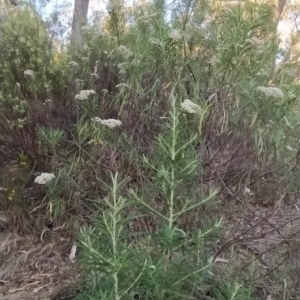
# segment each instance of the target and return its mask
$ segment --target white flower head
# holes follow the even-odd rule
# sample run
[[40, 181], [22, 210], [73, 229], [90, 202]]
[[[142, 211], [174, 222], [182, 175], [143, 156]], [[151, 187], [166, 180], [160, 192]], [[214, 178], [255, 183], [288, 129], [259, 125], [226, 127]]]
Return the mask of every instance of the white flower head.
[[265, 95], [267, 97], [271, 97], [279, 99], [282, 99], [284, 97], [283, 93], [280, 88], [274, 87], [270, 87], [258, 86], [257, 89], [259, 91]]
[[193, 114], [199, 113], [201, 111], [201, 107], [198, 105], [194, 103], [190, 100], [189, 99], [185, 99], [183, 103], [181, 103], [181, 106], [182, 110], [183, 110], [188, 113]]
[[42, 174], [36, 177], [34, 182], [38, 184], [43, 185], [55, 178], [55, 175], [52, 173], [42, 173]]
[[88, 99], [91, 95], [95, 95], [97, 93], [93, 90], [81, 90], [80, 93], [75, 96], [75, 99], [80, 100], [84, 100]]
[[178, 41], [182, 39], [182, 35], [181, 34], [178, 30], [174, 29], [171, 31], [170, 30], [169, 37], [170, 38], [173, 40]]
[[91, 120], [92, 122], [101, 123], [102, 119], [98, 117], [93, 118]]
[[120, 120], [112, 119], [105, 119], [107, 120], [102, 120], [101, 119], [100, 124], [108, 127], [111, 128], [117, 127], [122, 125], [122, 122]]
[[35, 75], [34, 74], [34, 72], [33, 71], [28, 69], [29, 70], [25, 70], [24, 73], [24, 75], [31, 76]]

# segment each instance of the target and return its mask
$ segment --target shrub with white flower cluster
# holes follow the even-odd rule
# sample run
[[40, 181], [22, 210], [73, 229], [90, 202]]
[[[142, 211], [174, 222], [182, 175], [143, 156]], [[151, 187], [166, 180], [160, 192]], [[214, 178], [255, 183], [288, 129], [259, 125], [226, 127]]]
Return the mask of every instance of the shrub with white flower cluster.
[[201, 111], [201, 107], [198, 105], [194, 103], [190, 100], [189, 99], [185, 99], [183, 103], [181, 103], [181, 106], [182, 110], [190, 114], [196, 114], [200, 112]]
[[38, 184], [43, 185], [55, 178], [55, 175], [52, 173], [42, 173], [42, 174], [36, 177], [34, 182]]
[[93, 90], [81, 90], [80, 93], [75, 96], [75, 99], [78, 100], [85, 100], [89, 98], [89, 96], [94, 95], [97, 93]]
[[279, 99], [282, 99], [284, 97], [283, 93], [280, 88], [274, 87], [269, 87], [259, 86], [258, 85], [257, 90], [262, 93], [267, 97], [271, 97]]
[[102, 120], [101, 118], [97, 117], [93, 118], [92, 117], [92, 121], [108, 127], [111, 128], [117, 127], [122, 125], [122, 122], [119, 120], [114, 119], [110, 119]]

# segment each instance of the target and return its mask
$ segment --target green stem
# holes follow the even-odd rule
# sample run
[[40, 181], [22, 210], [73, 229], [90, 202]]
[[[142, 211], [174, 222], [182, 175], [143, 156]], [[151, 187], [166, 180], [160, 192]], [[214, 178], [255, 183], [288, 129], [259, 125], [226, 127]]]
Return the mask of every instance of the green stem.
[[115, 180], [113, 182], [113, 206], [114, 204], [113, 211], [113, 217], [112, 236], [112, 243], [114, 262], [114, 267], [115, 269], [113, 274], [114, 282], [114, 287], [115, 299], [118, 300], [120, 299], [119, 293], [118, 280], [118, 271], [116, 270], [117, 252], [117, 236], [116, 232], [117, 226], [117, 215], [118, 211], [117, 206], [117, 191], [116, 180], [117, 178], [115, 176]]

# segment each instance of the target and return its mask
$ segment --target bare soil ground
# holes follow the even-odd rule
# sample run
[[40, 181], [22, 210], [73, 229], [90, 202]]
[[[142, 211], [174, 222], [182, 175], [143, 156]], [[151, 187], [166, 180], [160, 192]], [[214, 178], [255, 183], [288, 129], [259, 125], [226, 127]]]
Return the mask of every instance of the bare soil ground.
[[69, 255], [72, 244], [69, 239], [60, 237], [58, 240], [52, 238], [47, 241], [40, 241], [32, 236], [27, 236], [21, 237], [15, 234], [9, 233], [0, 233], [1, 252], [0, 273], [0, 290], [3, 295], [3, 300], [25, 299], [23, 300], [32, 299], [34, 294], [34, 299], [53, 300], [72, 299], [72, 286], [75, 282], [77, 278], [77, 273], [75, 265], [69, 260]]

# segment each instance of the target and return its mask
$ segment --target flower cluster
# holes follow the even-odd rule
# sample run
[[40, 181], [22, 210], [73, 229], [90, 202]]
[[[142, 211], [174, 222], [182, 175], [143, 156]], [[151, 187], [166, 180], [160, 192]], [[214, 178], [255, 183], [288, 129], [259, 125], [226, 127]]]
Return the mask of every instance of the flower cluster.
[[189, 99], [185, 99], [183, 103], [181, 103], [181, 106], [182, 110], [183, 110], [188, 113], [193, 114], [199, 113], [201, 111], [201, 107], [198, 105], [194, 103], [190, 100]]
[[34, 182], [38, 184], [43, 185], [55, 178], [55, 175], [52, 173], [42, 173], [42, 174], [36, 177]]
[[178, 30], [174, 29], [171, 31], [170, 30], [169, 37], [170, 38], [175, 41], [178, 41], [182, 39], [182, 35], [181, 34]]
[[92, 117], [92, 121], [108, 127], [111, 128], [117, 127], [122, 125], [122, 122], [119, 120], [114, 119], [110, 119], [102, 120], [101, 118], [97, 117], [93, 118]]
[[123, 45], [121, 45], [117, 48], [117, 52], [126, 59], [127, 59], [133, 55], [133, 52], [125, 46]]
[[33, 71], [28, 69], [29, 70], [25, 70], [24, 73], [24, 75], [31, 76], [35, 75], [34, 74], [34, 72]]
[[93, 90], [81, 90], [80, 93], [75, 96], [75, 99], [78, 100], [85, 100], [89, 98], [89, 96], [94, 95], [97, 93]]
[[284, 97], [283, 93], [280, 88], [274, 87], [270, 87], [258, 86], [257, 89], [259, 91], [265, 95], [267, 97], [271, 97], [279, 99], [282, 99]]

